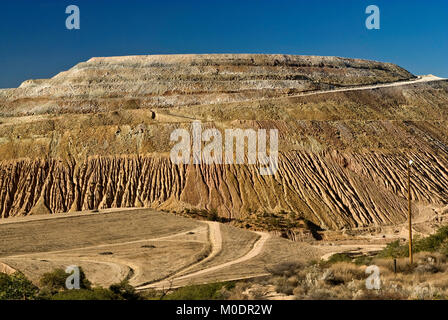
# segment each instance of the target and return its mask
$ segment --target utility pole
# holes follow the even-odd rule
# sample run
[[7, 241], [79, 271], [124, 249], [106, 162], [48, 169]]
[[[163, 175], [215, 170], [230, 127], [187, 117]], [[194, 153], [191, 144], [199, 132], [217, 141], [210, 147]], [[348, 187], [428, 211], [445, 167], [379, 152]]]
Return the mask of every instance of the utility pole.
[[413, 260], [412, 241], [412, 221], [411, 202], [411, 178], [410, 180], [411, 172], [411, 167], [414, 161], [410, 160], [408, 164], [408, 213], [409, 233], [409, 260], [410, 264], [413, 264]]

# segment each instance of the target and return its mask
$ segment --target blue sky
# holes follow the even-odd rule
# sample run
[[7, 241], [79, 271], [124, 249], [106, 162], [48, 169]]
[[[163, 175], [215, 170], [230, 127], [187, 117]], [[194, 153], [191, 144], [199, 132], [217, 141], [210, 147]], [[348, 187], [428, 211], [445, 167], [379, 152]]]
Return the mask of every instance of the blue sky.
[[[448, 78], [448, 0], [294, 0], [240, 0], [214, 1], [167, 0], [161, 1], [126, 0], [52, 0], [0, 0], [0, 88], [15, 87], [27, 79], [48, 78], [94, 56], [190, 53], [270, 53], [327, 55], [370, 59], [395, 63], [416, 74], [431, 73]], [[71, 4], [79, 5], [81, 13], [81, 30], [67, 30], [65, 26], [65, 7]], [[365, 8], [371, 4], [377, 5], [381, 11], [381, 30], [367, 30], [365, 26]]]

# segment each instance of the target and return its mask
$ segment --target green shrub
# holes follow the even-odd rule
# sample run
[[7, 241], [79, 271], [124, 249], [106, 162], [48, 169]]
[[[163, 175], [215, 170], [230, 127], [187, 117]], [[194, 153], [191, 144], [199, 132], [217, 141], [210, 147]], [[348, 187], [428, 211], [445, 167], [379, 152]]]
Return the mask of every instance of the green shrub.
[[368, 265], [372, 264], [372, 262], [373, 258], [369, 256], [361, 255], [363, 256], [359, 256], [354, 259], [354, 263], [357, 265]]
[[[444, 226], [437, 230], [437, 232], [429, 236], [422, 238], [417, 238], [413, 239], [413, 252], [434, 252], [438, 251], [444, 253], [448, 256], [448, 226]], [[400, 245], [399, 240], [390, 243], [377, 255], [380, 257], [391, 257], [396, 258], [401, 257], [405, 257], [409, 255], [409, 241], [404, 244]]]
[[415, 252], [419, 252], [423, 251], [430, 252], [438, 251], [442, 246], [443, 245], [447, 243], [448, 235], [448, 226], [444, 226], [439, 229], [436, 233], [424, 238], [416, 240], [414, 243], [414, 248]]
[[217, 300], [224, 299], [223, 291], [228, 290], [234, 287], [234, 282], [223, 282], [221, 283], [214, 283], [199, 285], [193, 285], [180, 288], [175, 290], [171, 293], [163, 297], [163, 299], [170, 300]]
[[140, 300], [141, 298], [142, 297], [138, 294], [133, 286], [131, 286], [127, 280], [123, 280], [123, 281], [117, 284], [114, 284], [109, 287], [109, 290], [115, 294], [117, 299], [128, 300]]
[[35, 299], [38, 292], [38, 288], [31, 283], [21, 272], [16, 272], [11, 275], [0, 273], [0, 300], [26, 300]]
[[390, 258], [391, 257], [393, 258], [404, 257], [408, 256], [409, 252], [409, 248], [408, 245], [400, 245], [400, 241], [396, 240], [388, 244], [387, 245], [383, 250], [378, 253], [378, 257]]
[[[59, 268], [43, 275], [40, 280], [41, 289], [39, 291], [37, 287], [31, 286], [32, 298], [43, 300], [140, 300], [142, 298], [129, 283], [127, 280], [111, 285], [108, 289], [97, 287], [92, 289], [90, 281], [86, 277], [84, 271], [80, 267], [80, 289], [74, 289], [70, 290], [66, 288], [66, 280], [70, 275], [63, 270]], [[1, 279], [6, 278], [0, 273], [0, 289], [7, 286], [2, 283]], [[9, 285], [9, 287], [16, 288], [22, 288], [16, 283], [13, 285]], [[20, 299], [23, 295], [21, 294], [15, 294]], [[15, 299], [13, 298], [7, 298], [11, 296], [10, 294], [4, 298], [7, 299]], [[22, 277], [26, 280], [23, 275], [19, 275], [18, 278]], [[0, 299], [2, 296], [0, 292]]]
[[331, 255], [329, 258], [324, 264], [332, 264], [340, 262], [352, 262], [353, 258], [349, 255], [345, 253], [338, 253]]
[[[51, 293], [55, 293], [62, 290], [66, 290], [66, 281], [70, 274], [65, 272], [63, 269], [58, 268], [50, 272], [43, 274], [40, 280], [40, 286]], [[90, 281], [86, 278], [85, 274], [81, 267], [79, 268], [80, 274], [80, 289], [90, 289], [91, 285]]]
[[95, 288], [93, 289], [77, 289], [61, 291], [57, 293], [50, 298], [53, 300], [114, 300], [118, 297], [110, 290], [102, 288]]
[[138, 300], [143, 299], [127, 281], [123, 281], [120, 283], [111, 285], [109, 289], [101, 288], [102, 287], [66, 290], [62, 290], [57, 292], [52, 292], [47, 288], [43, 288], [40, 292], [38, 298], [44, 300]]

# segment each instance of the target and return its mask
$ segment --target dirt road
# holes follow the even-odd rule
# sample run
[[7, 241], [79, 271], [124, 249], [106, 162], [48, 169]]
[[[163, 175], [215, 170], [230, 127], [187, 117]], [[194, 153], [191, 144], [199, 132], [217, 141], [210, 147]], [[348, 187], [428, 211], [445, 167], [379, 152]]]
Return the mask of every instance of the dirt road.
[[448, 79], [438, 77], [433, 75], [423, 75], [421, 76], [417, 76], [417, 78], [412, 80], [402, 81], [387, 83], [376, 84], [372, 85], [358, 86], [349, 87], [327, 90], [318, 90], [307, 92], [282, 96], [271, 98], [267, 98], [243, 100], [237, 102], [260, 101], [267, 100], [271, 101], [280, 100], [287, 98], [291, 98], [307, 96], [322, 94], [339, 92], [343, 92], [365, 90], [369, 90], [381, 88], [394, 87], [407, 85], [412, 84], [422, 83], [436, 81], [446, 80]]
[[401, 86], [418, 83], [430, 82], [434, 81], [447, 80], [433, 75], [422, 75], [424, 76], [419, 76], [415, 79], [406, 81], [401, 81], [389, 83], [375, 84], [374, 85], [358, 86], [345, 88], [341, 88], [329, 90], [325, 90], [309, 92], [291, 96], [291, 97], [300, 96], [305, 96], [325, 93], [342, 92], [348, 91], [369, 90], [373, 89], [382, 88]]
[[154, 289], [161, 289], [173, 287], [173, 282], [195, 277], [214, 271], [231, 266], [232, 265], [244, 262], [253, 258], [262, 252], [263, 247], [265, 243], [270, 237], [269, 233], [260, 232], [256, 232], [261, 236], [255, 243], [251, 250], [244, 255], [234, 260], [191, 273], [186, 275], [179, 276], [177, 275], [183, 274], [187, 271], [210, 260], [220, 252], [222, 247], [222, 239], [219, 224], [215, 222], [208, 222], [210, 229], [210, 239], [212, 247], [211, 254], [205, 259], [185, 269], [181, 270], [174, 275], [162, 281], [142, 286], [135, 288], [138, 290], [143, 290], [151, 288]]

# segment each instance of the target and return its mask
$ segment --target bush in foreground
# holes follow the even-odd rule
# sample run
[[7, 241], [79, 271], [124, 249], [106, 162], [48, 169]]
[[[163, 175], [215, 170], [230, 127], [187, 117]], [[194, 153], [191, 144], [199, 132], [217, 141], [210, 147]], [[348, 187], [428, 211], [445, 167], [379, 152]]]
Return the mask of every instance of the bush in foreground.
[[35, 299], [38, 292], [38, 288], [31, 283], [21, 272], [16, 272], [11, 275], [0, 273], [0, 300], [26, 300]]
[[127, 280], [123, 280], [123, 281], [117, 284], [114, 284], [109, 287], [109, 290], [115, 295], [115, 299], [124, 300], [138, 300], [142, 299], [142, 298], [138, 292], [137, 292], [133, 286], [131, 286]]
[[117, 300], [116, 296], [111, 290], [102, 288], [95, 288], [93, 289], [77, 289], [61, 291], [50, 297], [51, 300]]
[[[444, 254], [448, 257], [448, 226], [443, 226], [437, 230], [437, 232], [429, 236], [422, 238], [415, 238], [413, 241], [413, 253], [422, 252], [439, 252]], [[390, 243], [379, 253], [378, 257], [389, 258], [396, 258], [405, 257], [409, 255], [409, 243], [400, 244], [399, 240]]]
[[[50, 292], [48, 293], [55, 294], [61, 291], [66, 290], [66, 281], [69, 274], [62, 269], [58, 268], [50, 272], [43, 274], [40, 280], [40, 285], [42, 289], [44, 289], [45, 293]], [[87, 279], [85, 274], [81, 267], [79, 268], [80, 276], [80, 289], [91, 289], [91, 282]]]
[[176, 289], [171, 293], [170, 293], [161, 298], [163, 299], [168, 300], [218, 300], [226, 298], [226, 291], [231, 289], [235, 286], [233, 282], [223, 282], [221, 283], [214, 283], [199, 285], [192, 285]]

